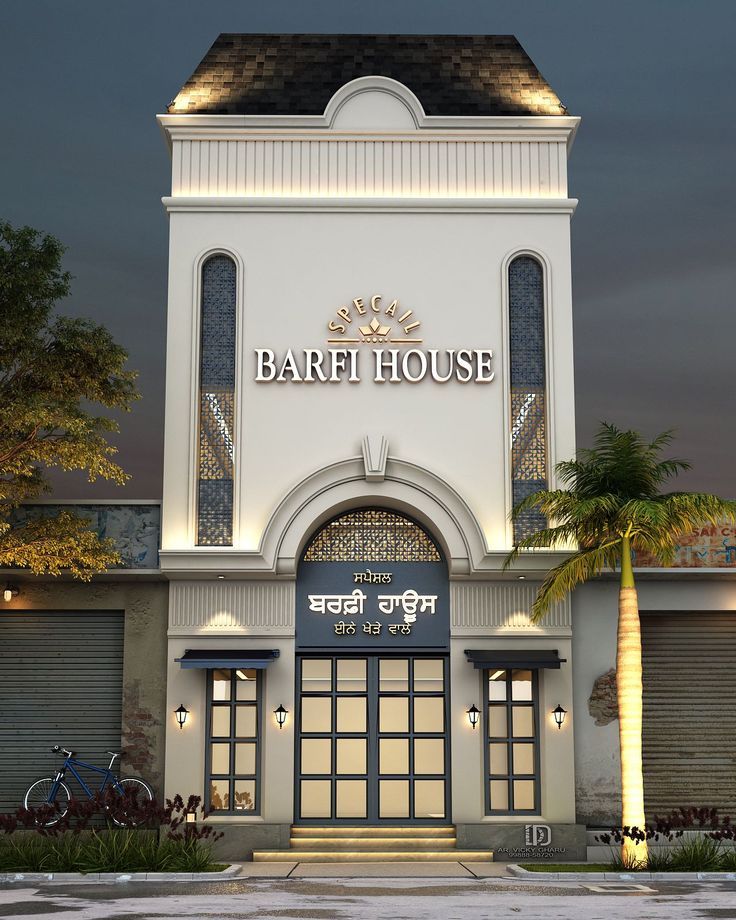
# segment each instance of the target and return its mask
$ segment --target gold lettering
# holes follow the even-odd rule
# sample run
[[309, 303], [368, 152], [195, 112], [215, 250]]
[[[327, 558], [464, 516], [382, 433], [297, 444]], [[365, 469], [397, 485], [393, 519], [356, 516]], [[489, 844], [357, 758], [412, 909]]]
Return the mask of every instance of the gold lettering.
[[346, 330], [345, 325], [333, 321], [328, 322], [328, 330], [332, 332], [339, 332], [340, 334], [344, 334]]
[[377, 314], [380, 311], [379, 304], [382, 298], [382, 295], [374, 295], [371, 299], [370, 303], [372, 311]]
[[342, 307], [336, 311], [337, 315], [341, 318], [345, 320], [345, 322], [349, 324], [351, 321], [351, 317], [349, 311], [347, 307]]
[[366, 309], [362, 298], [356, 298], [352, 301], [358, 313], [361, 316], [366, 314]]
[[395, 314], [396, 308], [398, 305], [398, 300], [394, 300], [385, 311], [385, 315], [393, 317]]
[[398, 323], [403, 323], [408, 317], [412, 315], [413, 311], [414, 310], [408, 309], [403, 315], [398, 318]]
[[412, 330], [420, 326], [420, 322], [418, 321], [414, 321], [416, 322], [411, 323], [404, 327], [405, 334], [409, 334], [411, 330]]

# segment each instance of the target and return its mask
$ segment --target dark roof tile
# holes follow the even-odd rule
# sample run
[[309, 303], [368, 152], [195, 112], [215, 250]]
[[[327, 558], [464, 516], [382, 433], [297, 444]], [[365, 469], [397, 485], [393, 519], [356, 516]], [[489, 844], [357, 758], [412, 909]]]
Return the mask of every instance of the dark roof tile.
[[514, 36], [307, 34], [221, 34], [167, 110], [173, 114], [321, 115], [333, 94], [348, 81], [362, 76], [379, 75], [393, 78], [408, 87], [419, 99], [427, 115], [463, 116], [524, 115], [564, 115], [566, 110]]

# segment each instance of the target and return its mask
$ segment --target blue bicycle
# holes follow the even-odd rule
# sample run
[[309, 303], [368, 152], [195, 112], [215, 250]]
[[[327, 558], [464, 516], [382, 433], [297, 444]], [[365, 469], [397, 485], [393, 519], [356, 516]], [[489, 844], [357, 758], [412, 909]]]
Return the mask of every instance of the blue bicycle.
[[[34, 782], [25, 793], [23, 804], [26, 809], [38, 809], [47, 806], [56, 806], [54, 813], [41, 824], [46, 827], [54, 825], [66, 815], [72, 795], [69, 787], [65, 781], [67, 770], [72, 774], [88, 799], [93, 799], [94, 793], [80, 775], [77, 768], [100, 774], [103, 778], [96, 792], [103, 793], [106, 788], [111, 788], [126, 800], [135, 800], [139, 805], [153, 800], [153, 792], [149, 784], [139, 777], [127, 777], [119, 778], [112, 770], [115, 760], [121, 756], [120, 752], [106, 751], [111, 757], [109, 767], [103, 768], [92, 765], [75, 758], [75, 752], [56, 745], [51, 749], [52, 753], [64, 755], [65, 761], [53, 777], [44, 777]], [[125, 808], [122, 804], [119, 812], [112, 808], [108, 808], [109, 816], [117, 826], [134, 826], [136, 822], [125, 813]]]

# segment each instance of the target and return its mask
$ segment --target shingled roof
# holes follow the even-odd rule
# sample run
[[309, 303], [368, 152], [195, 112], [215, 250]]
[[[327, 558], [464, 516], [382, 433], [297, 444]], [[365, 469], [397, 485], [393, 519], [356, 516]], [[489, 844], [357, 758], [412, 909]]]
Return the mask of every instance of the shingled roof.
[[313, 34], [221, 34], [167, 109], [171, 114], [321, 115], [333, 94], [344, 84], [359, 77], [377, 75], [393, 78], [411, 89], [419, 99], [427, 115], [460, 116], [564, 115], [566, 110], [514, 36]]

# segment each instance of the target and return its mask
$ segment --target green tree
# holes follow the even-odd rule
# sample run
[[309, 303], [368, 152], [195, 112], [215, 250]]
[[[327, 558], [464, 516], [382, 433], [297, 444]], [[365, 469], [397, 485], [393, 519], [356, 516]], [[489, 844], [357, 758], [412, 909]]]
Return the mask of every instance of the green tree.
[[[618, 697], [622, 800], [622, 827], [645, 827], [642, 755], [642, 664], [639, 610], [632, 564], [632, 549], [655, 555], [665, 566], [672, 563], [678, 538], [703, 525], [736, 519], [736, 502], [705, 493], [660, 491], [666, 482], [691, 465], [680, 459], [662, 459], [662, 452], [672, 441], [672, 432], [664, 432], [648, 444], [636, 431], [624, 431], [604, 422], [595, 436], [593, 448], [579, 451], [576, 459], [559, 463], [556, 467], [557, 478], [563, 489], [541, 490], [527, 498], [514, 510], [515, 517], [534, 507], [544, 515], [550, 525], [520, 540], [504, 562], [507, 568], [522, 551], [551, 548], [572, 550], [562, 563], [550, 569], [539, 588], [530, 614], [533, 622], [541, 621], [553, 603], [560, 601], [578, 585], [601, 574], [605, 567], [620, 572], [616, 666], [616, 681]], [[622, 855], [630, 864], [647, 859], [646, 842], [637, 844], [626, 838]]]
[[129, 476], [112, 459], [116, 451], [106, 438], [119, 427], [109, 415], [95, 413], [97, 408], [128, 411], [136, 398], [135, 373], [124, 369], [127, 355], [105, 328], [90, 321], [54, 315], [55, 303], [70, 293], [70, 275], [61, 268], [63, 248], [57, 239], [28, 227], [16, 229], [6, 222], [0, 222], [0, 568], [23, 567], [36, 574], [58, 574], [65, 570], [84, 580], [120, 560], [112, 544], [87, 529], [90, 522], [65, 510], [50, 516], [14, 521], [12, 513], [22, 502], [32, 500], [50, 490], [47, 471], [55, 467], [65, 470], [86, 470], [90, 482], [100, 477], [122, 484]]

